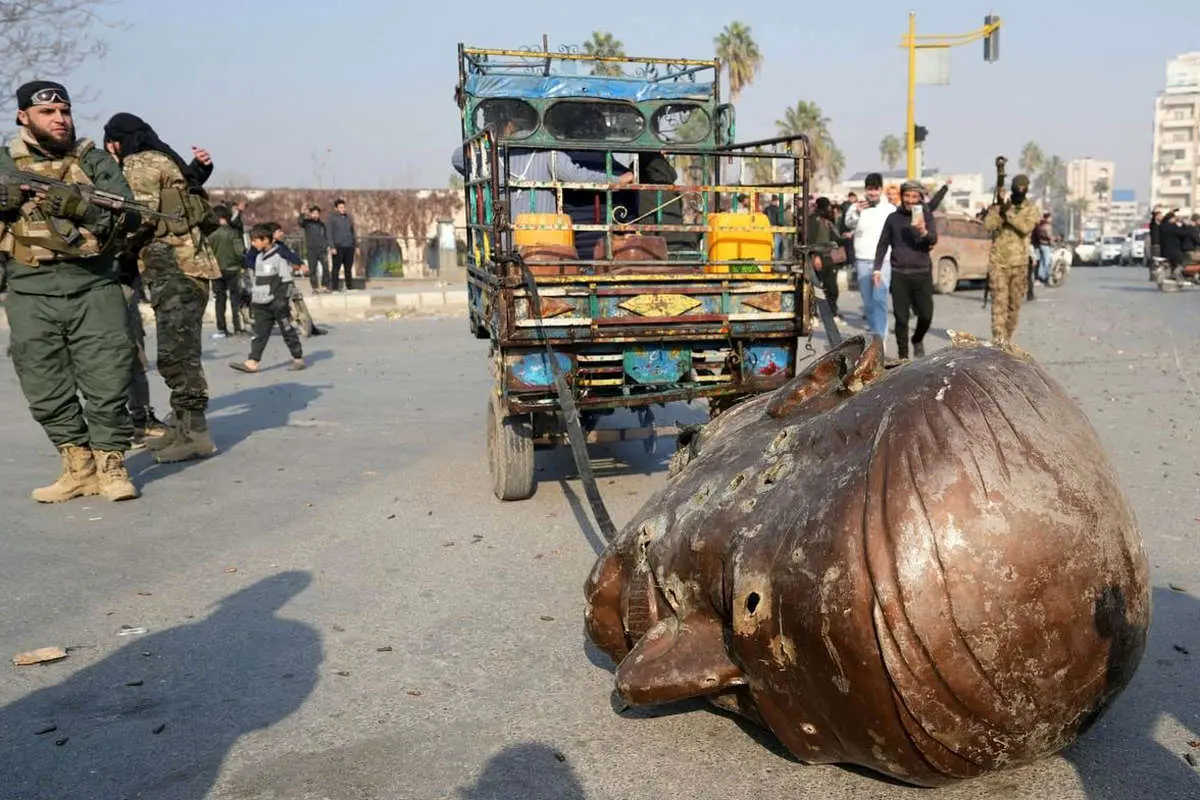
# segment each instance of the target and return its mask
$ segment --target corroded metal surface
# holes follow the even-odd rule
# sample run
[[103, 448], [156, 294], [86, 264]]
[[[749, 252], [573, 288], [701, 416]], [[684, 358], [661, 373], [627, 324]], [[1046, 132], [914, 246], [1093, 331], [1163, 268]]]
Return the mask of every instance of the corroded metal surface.
[[937, 786], [1037, 759], [1062, 749], [1086, 729], [1125, 687], [1142, 657], [1150, 614], [1147, 564], [1138, 529], [1109, 461], [1085, 415], [1032, 360], [984, 346], [956, 347], [883, 374], [880, 350], [858, 336], [830, 352], [781, 389], [735, 406], [702, 429], [677, 455], [669, 483], [643, 508], [599, 559], [586, 585], [588, 636], [617, 662], [616, 691], [631, 705], [659, 704], [699, 695], [768, 727], [799, 759], [813, 763], [855, 763], [916, 785]]

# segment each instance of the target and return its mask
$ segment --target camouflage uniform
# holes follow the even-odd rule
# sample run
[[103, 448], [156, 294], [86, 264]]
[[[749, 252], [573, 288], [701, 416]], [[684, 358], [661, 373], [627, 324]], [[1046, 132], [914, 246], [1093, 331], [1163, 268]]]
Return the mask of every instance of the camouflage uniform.
[[[984, 218], [984, 227], [993, 237], [989, 255], [989, 290], [992, 297], [992, 339], [998, 343], [1011, 343], [1018, 323], [1020, 307], [1028, 289], [1028, 253], [1031, 234], [1041, 219], [1041, 212], [1037, 205], [1025, 198], [1022, 202], [1009, 204], [1004, 209], [993, 204]], [[1020, 175], [1013, 179], [1013, 187], [1028, 186], [1028, 179]]]
[[[209, 282], [221, 274], [212, 250], [196, 226], [181, 234], [168, 232], [161, 224], [139, 254], [139, 269], [155, 313], [158, 345], [157, 368], [171, 391], [170, 401], [175, 423], [185, 420], [204, 434], [206, 455], [212, 452], [204, 415], [208, 402], [208, 388], [202, 364], [202, 319], [208, 300]], [[188, 191], [187, 181], [179, 167], [169, 156], [154, 150], [145, 150], [123, 159], [122, 168], [137, 201], [155, 209], [163, 209], [164, 190]], [[182, 460], [163, 453], [172, 446], [175, 437], [170, 433], [163, 440], [156, 458], [160, 461]], [[140, 242], [149, 237], [149, 228], [142, 229]]]

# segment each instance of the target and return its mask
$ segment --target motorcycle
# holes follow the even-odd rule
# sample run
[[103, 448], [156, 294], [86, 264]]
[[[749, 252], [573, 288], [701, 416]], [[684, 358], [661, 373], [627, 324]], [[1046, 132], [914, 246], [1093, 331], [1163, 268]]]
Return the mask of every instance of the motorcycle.
[[1166, 258], [1152, 257], [1153, 279], [1156, 283], [1159, 290], [1163, 292], [1172, 292], [1190, 289], [1200, 285], [1200, 263], [1195, 263], [1182, 267], [1172, 268]]
[[[1072, 265], [1073, 257], [1071, 249], [1064, 244], [1060, 243], [1052, 247], [1052, 253], [1048, 286], [1055, 289], [1064, 283]], [[1040, 255], [1037, 249], [1030, 244], [1029, 254], [1032, 271], [1031, 277], [1036, 277], [1040, 269]]]

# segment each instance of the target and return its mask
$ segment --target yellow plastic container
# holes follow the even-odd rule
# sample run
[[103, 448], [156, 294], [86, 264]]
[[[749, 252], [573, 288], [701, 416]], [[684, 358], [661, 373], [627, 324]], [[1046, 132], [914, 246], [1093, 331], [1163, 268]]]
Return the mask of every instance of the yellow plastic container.
[[[747, 214], [723, 212], [709, 214], [706, 221], [710, 229], [708, 236], [708, 259], [713, 261], [771, 262], [774, 250], [774, 241], [767, 216], [761, 213]], [[707, 266], [707, 272], [730, 272], [730, 265]], [[769, 271], [771, 267], [758, 264], [756, 271]]]
[[[514, 245], [518, 247], [546, 247], [551, 246], [574, 247], [574, 233], [571, 218], [565, 214], [541, 213], [520, 213], [514, 219]], [[536, 230], [521, 230], [519, 226], [537, 226]]]

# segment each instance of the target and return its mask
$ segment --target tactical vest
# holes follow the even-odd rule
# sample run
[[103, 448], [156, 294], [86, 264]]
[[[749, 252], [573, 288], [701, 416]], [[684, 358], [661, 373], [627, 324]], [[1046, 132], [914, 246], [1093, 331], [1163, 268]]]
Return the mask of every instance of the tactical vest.
[[[16, 221], [9, 226], [0, 242], [0, 251], [7, 253], [17, 262], [31, 266], [62, 260], [100, 256], [106, 248], [92, 232], [67, 220], [51, 217], [46, 214], [36, 197], [28, 199], [21, 207]], [[33, 152], [23, 138], [17, 137], [9, 144], [8, 150], [17, 170], [73, 184], [92, 185], [92, 181], [80, 165], [80, 161], [95, 146], [90, 139], [79, 139], [70, 153], [52, 160], [45, 160]]]
[[159, 212], [179, 218], [171, 220], [160, 220], [156, 236], [172, 235], [179, 236], [186, 235], [195, 226], [205, 237], [215, 231], [219, 224], [214, 211], [203, 191], [168, 187], [161, 191]]

